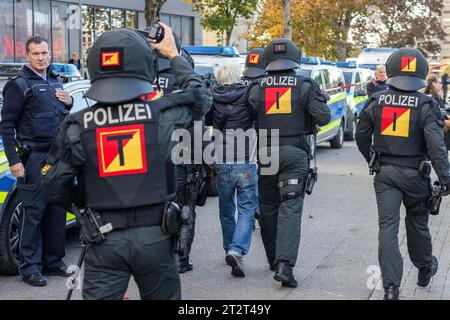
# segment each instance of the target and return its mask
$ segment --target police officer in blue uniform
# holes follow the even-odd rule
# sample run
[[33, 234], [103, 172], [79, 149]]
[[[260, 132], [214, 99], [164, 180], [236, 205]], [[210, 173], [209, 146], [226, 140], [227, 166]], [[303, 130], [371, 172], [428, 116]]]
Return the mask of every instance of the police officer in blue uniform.
[[[325, 125], [330, 122], [331, 114], [327, 102], [327, 97], [321, 93], [318, 85], [314, 80], [297, 75], [295, 70], [299, 67], [300, 52], [294, 43], [287, 39], [275, 39], [266, 48], [264, 54], [267, 75], [251, 85], [249, 93], [249, 101], [256, 114], [257, 123], [260, 133], [263, 128], [270, 134], [276, 135], [277, 129], [279, 134], [278, 145], [267, 145], [268, 153], [275, 157], [278, 151], [279, 166], [274, 174], [261, 172], [267, 164], [260, 163], [259, 185], [261, 217], [261, 234], [271, 271], [275, 271], [274, 279], [281, 282], [283, 287], [297, 287], [298, 283], [293, 273], [293, 269], [296, 263], [299, 249], [301, 228], [301, 221], [305, 191], [305, 186], [309, 168], [309, 146], [307, 142], [307, 136], [316, 125]], [[265, 153], [262, 149], [260, 138], [259, 153]], [[271, 136], [266, 140], [271, 141]]]
[[[156, 53], [145, 38], [134, 30], [120, 29], [103, 33], [92, 46], [88, 58], [88, 66], [92, 84], [86, 95], [99, 103], [92, 107], [71, 115], [63, 124], [42, 170], [45, 193], [50, 201], [69, 203], [74, 195], [79, 195], [78, 202], [99, 214], [104, 226], [109, 226], [105, 241], [88, 246], [86, 253], [83, 292], [83, 299], [123, 299], [131, 274], [138, 285], [142, 299], [181, 299], [181, 292], [177, 261], [175, 255], [175, 240], [170, 227], [162, 229], [165, 206], [174, 200], [176, 191], [175, 168], [171, 158], [171, 136], [174, 130], [188, 127], [193, 120], [200, 117], [210, 109], [212, 99], [200, 76], [196, 74], [176, 48], [170, 27], [162, 24], [165, 35], [161, 42], [151, 44], [162, 54], [167, 56], [180, 90], [149, 102], [144, 102], [138, 97], [153, 90], [157, 67]], [[78, 191], [73, 190], [73, 177], [77, 177]]]
[[[61, 259], [65, 254], [65, 220], [66, 214], [63, 209], [47, 203], [41, 191], [40, 164], [45, 158], [60, 124], [64, 119], [72, 106], [72, 98], [64, 91], [59, 76], [49, 68], [50, 58], [47, 41], [40, 37], [33, 37], [28, 40], [26, 45], [28, 65], [24, 66], [19, 75], [8, 82], [5, 86], [3, 92], [4, 101], [1, 113], [2, 117], [0, 131], [12, 174], [17, 178], [17, 187], [19, 196], [22, 202], [22, 212], [20, 250], [21, 261], [19, 270], [23, 280], [33, 286], [45, 286], [48, 280], [41, 274], [50, 275], [68, 276], [67, 267]], [[16, 150], [16, 140], [19, 144], [21, 157]]]
[[406, 209], [405, 223], [409, 256], [419, 271], [417, 285], [425, 288], [430, 282], [431, 277], [436, 274], [438, 267], [437, 258], [432, 255], [432, 240], [428, 226], [430, 210], [429, 205], [431, 190], [430, 172], [432, 164], [444, 189], [444, 196], [450, 192], [450, 167], [443, 135], [443, 121], [438, 105], [432, 98], [417, 91], [426, 86], [425, 80], [428, 73], [428, 62], [419, 50], [411, 48], [402, 48], [392, 54], [387, 63], [387, 69], [389, 89], [376, 93], [370, 97], [359, 117], [357, 128], [356, 142], [360, 151], [375, 172], [374, 184], [377, 200], [379, 220], [379, 250], [378, 254], [386, 300], [398, 300], [403, 270], [403, 262], [398, 243], [398, 232], [400, 220], [400, 208], [402, 201]]

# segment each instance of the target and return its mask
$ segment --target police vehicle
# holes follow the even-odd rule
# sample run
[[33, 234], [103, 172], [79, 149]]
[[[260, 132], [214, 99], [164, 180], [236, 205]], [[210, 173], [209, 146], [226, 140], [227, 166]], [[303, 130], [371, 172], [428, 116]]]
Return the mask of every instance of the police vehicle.
[[320, 128], [320, 131], [315, 139], [311, 135], [310, 140], [311, 152], [314, 154], [317, 143], [329, 141], [331, 148], [340, 149], [343, 145], [346, 125], [348, 121], [347, 116], [348, 103], [347, 102], [347, 94], [345, 90], [345, 79], [342, 71], [331, 63], [325, 62], [317, 58], [309, 57], [302, 57], [300, 63], [300, 68], [297, 72], [302, 76], [314, 79], [318, 84], [322, 91], [327, 93], [330, 97], [328, 104], [331, 111], [331, 120], [329, 124]]
[[355, 62], [337, 62], [335, 65], [343, 71], [345, 82], [345, 88], [347, 95], [347, 102], [348, 106], [347, 113], [347, 119], [345, 129], [345, 138], [347, 141], [351, 141], [355, 140], [357, 118], [365, 103], [368, 98], [366, 85], [374, 78], [374, 73], [369, 69], [359, 68]]
[[377, 65], [384, 65], [392, 54], [394, 52], [399, 49], [393, 48], [364, 48], [360, 54], [357, 59], [357, 63], [359, 67], [364, 68], [368, 68], [372, 70], [376, 70]]
[[[9, 164], [4, 151], [3, 144], [0, 137], [0, 274], [9, 275], [14, 275], [18, 274], [19, 257], [19, 243], [20, 227], [21, 203], [17, 194], [15, 177], [11, 175], [9, 168]], [[74, 98], [73, 113], [96, 103], [89, 99], [83, 97], [90, 86], [90, 81], [77, 81], [64, 84], [64, 89]], [[66, 220], [66, 225], [68, 228], [74, 226], [76, 221], [74, 215], [67, 213]], [[10, 76], [11, 72], [5, 73], [0, 76], [0, 92], [2, 92], [3, 87], [7, 80], [6, 76]], [[1, 111], [2, 101], [0, 101], [0, 109]]]

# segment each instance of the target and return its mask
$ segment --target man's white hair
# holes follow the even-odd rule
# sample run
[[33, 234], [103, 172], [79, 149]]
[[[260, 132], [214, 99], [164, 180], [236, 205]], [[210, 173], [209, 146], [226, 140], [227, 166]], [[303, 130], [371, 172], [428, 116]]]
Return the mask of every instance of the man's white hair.
[[241, 79], [242, 74], [242, 70], [241, 66], [237, 63], [229, 61], [227, 61], [222, 64], [216, 69], [214, 73], [219, 85], [227, 85], [237, 83], [239, 83]]

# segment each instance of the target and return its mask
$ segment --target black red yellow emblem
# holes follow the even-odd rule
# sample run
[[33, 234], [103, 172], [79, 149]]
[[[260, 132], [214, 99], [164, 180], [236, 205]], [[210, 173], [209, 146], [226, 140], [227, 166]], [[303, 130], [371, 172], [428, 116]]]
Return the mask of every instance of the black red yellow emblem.
[[146, 173], [147, 171], [147, 162], [144, 129], [144, 124], [134, 125], [100, 128], [96, 128], [96, 137], [98, 161], [99, 173], [100, 177], [105, 177]]
[[248, 62], [250, 64], [255, 64], [255, 65], [259, 64], [260, 60], [260, 55], [258, 54], [253, 53], [251, 54], [250, 54]]
[[402, 137], [408, 138], [409, 135], [411, 108], [397, 108], [384, 106], [382, 110], [382, 114], [381, 135], [389, 136]]
[[116, 66], [120, 66], [121, 62], [120, 56], [120, 52], [118, 51], [114, 51], [116, 52], [102, 52], [101, 55], [101, 66], [103, 67]]
[[417, 68], [417, 59], [418, 58], [410, 56], [412, 57], [402, 57], [401, 64], [401, 71], [404, 72], [416, 72]]
[[292, 87], [278, 87], [274, 88], [265, 88], [265, 114], [269, 115], [272, 114], [288, 114], [292, 113]]

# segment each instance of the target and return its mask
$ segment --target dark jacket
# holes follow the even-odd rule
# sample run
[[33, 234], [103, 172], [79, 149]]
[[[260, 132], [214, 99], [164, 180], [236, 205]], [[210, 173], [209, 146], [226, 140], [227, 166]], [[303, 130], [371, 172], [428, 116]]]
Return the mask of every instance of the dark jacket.
[[20, 158], [16, 151], [16, 146], [15, 139], [16, 135], [21, 142], [41, 151], [45, 152], [49, 149], [58, 128], [71, 106], [68, 107], [58, 100], [55, 94], [56, 89], [63, 89], [61, 81], [57, 74], [53, 73], [48, 68], [46, 81], [27, 66], [25, 66], [18, 76], [8, 81], [3, 90], [3, 105], [1, 113], [0, 133], [2, 137], [6, 155], [11, 166], [20, 162]]
[[[206, 90], [205, 85], [201, 78], [182, 57], [176, 57], [171, 60], [171, 65], [179, 87], [183, 92], [168, 94], [158, 99], [159, 105], [164, 101], [179, 101], [178, 95], [185, 94], [185, 92], [196, 91], [195, 96], [202, 95], [192, 104], [177, 104], [177, 106], [166, 109], [159, 113], [159, 117], [155, 119], [157, 126], [158, 145], [161, 146], [161, 152], [166, 163], [170, 161], [172, 149], [177, 142], [172, 141], [172, 134], [176, 129], [187, 128], [192, 125], [193, 120], [200, 120], [210, 107], [212, 98], [210, 92]], [[86, 161], [85, 149], [81, 140], [81, 129], [78, 124], [70, 122], [72, 115], [63, 123], [50, 152], [46, 163], [52, 165], [45, 176], [43, 176], [43, 185], [44, 193], [49, 201], [64, 206], [68, 204], [69, 199], [73, 198], [73, 178], [78, 175], [82, 171]], [[172, 176], [167, 179], [175, 178], [175, 170], [166, 173]], [[175, 190], [171, 186], [168, 190]]]
[[[412, 130], [423, 130], [423, 134], [426, 144], [429, 157], [431, 158], [432, 164], [440, 180], [445, 184], [450, 183], [450, 165], [448, 159], [447, 150], [444, 143], [443, 128], [444, 124], [440, 110], [436, 103], [432, 101], [433, 103], [426, 104], [421, 107], [419, 122], [421, 126]], [[357, 125], [356, 142], [359, 150], [366, 160], [370, 162], [370, 149], [373, 143], [373, 136], [375, 125], [375, 109], [378, 105], [376, 100], [372, 99], [368, 99], [364, 107], [359, 116], [359, 120]]]
[[[448, 114], [446, 110], [446, 105], [444, 100], [441, 96], [433, 94], [432, 96], [435, 100], [439, 106], [441, 110], [442, 116], [443, 114], [444, 119], [446, 118]], [[444, 134], [444, 140], [448, 151], [449, 149], [450, 151], [450, 133], [446, 133], [448, 134]]]
[[234, 150], [230, 149], [231, 145], [228, 145], [228, 152], [234, 152], [234, 161], [243, 160], [248, 161], [251, 150], [251, 146], [247, 146], [245, 149], [245, 154], [238, 154], [237, 148], [239, 140], [243, 135], [236, 134], [235, 136], [226, 135], [226, 129], [242, 129], [244, 132], [253, 127], [253, 122], [248, 111], [248, 107], [246, 103], [246, 96], [247, 86], [240, 83], [230, 85], [212, 87], [213, 101], [213, 105], [206, 117], [206, 125], [210, 125], [224, 133], [224, 137], [223, 160], [225, 160], [227, 145], [227, 141], [230, 142], [230, 139], [234, 139]]
[[372, 81], [374, 82], [369, 82], [367, 85], [367, 93], [369, 97], [373, 95], [375, 93], [389, 89], [387, 84], [386, 81], [381, 82], [377, 81]]

